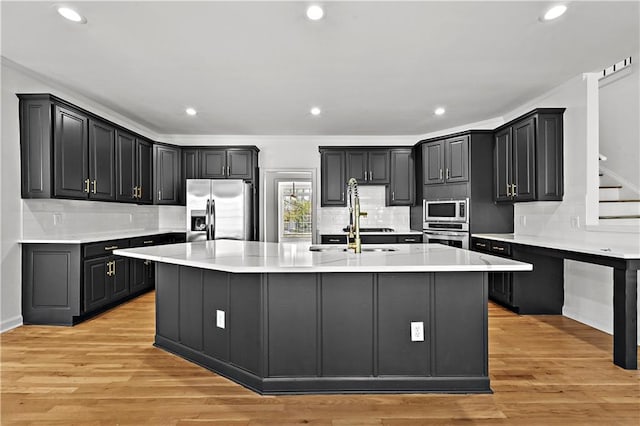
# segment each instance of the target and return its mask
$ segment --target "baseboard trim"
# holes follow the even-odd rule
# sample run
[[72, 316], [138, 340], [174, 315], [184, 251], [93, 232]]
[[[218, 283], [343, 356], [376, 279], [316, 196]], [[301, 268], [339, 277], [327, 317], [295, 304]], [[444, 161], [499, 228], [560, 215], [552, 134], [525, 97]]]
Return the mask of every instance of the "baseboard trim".
[[23, 325], [23, 316], [19, 315], [12, 318], [7, 319], [0, 322], [0, 333], [5, 333], [3, 332], [9, 331], [22, 325]]

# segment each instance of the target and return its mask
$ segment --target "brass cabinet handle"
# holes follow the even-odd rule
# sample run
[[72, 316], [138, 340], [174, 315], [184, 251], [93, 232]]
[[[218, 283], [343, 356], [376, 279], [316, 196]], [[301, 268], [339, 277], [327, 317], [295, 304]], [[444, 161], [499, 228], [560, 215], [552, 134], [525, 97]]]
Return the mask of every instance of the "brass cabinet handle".
[[155, 241], [151, 240], [147, 240], [142, 242], [144, 243], [142, 244], [151, 244]]
[[373, 180], [372, 175], [372, 171], [369, 171], [369, 181], [372, 181]]
[[85, 179], [84, 181], [85, 185], [84, 192], [89, 193], [90, 191], [89, 187], [90, 185], [90, 179]]
[[132, 198], [137, 198], [137, 186], [135, 186], [133, 187]]
[[486, 244], [485, 243], [481, 243], [477, 242], [476, 245], [476, 246], [485, 248], [486, 246]]
[[112, 245], [114, 246], [107, 246], [103, 249], [106, 251], [117, 249], [118, 249], [118, 246], [116, 245]]
[[395, 201], [395, 193], [396, 192], [392, 191], [392, 201]]
[[509, 184], [507, 184], [507, 197], [511, 197], [511, 189], [510, 191], [511, 185]]
[[158, 193], [158, 200], [161, 200], [162, 199], [161, 194], [161, 190], [159, 190]]
[[405, 238], [404, 241], [407, 242], [414, 242], [417, 240], [414, 238]]
[[344, 200], [344, 190], [341, 195], [341, 201]]
[[94, 195], [95, 194], [97, 193], [97, 181], [94, 179], [92, 182], [93, 187], [92, 191]]
[[116, 275], [116, 262], [114, 261], [110, 262], [112, 263], [113, 269], [113, 275]]
[[227, 176], [230, 176], [230, 166], [227, 166]]
[[514, 185], [513, 183], [511, 186], [512, 190], [511, 188], [511, 194], [513, 197], [517, 196], [516, 187], [515, 183]]
[[145, 263], [143, 264], [147, 266], [151, 265], [152, 262], [150, 260], [146, 260], [142, 263]]
[[493, 246], [492, 249], [500, 251], [504, 251], [505, 249], [502, 247]]
[[441, 168], [439, 171], [439, 179], [443, 179], [443, 172]]
[[330, 242], [344, 242], [340, 239], [331, 238], [327, 240]]
[[450, 177], [450, 172], [448, 168], [446, 170], [446, 179], [449, 179]]
[[140, 199], [142, 198], [142, 187], [140, 186], [138, 187], [137, 188], [137, 198]]
[[106, 263], [107, 267], [107, 271], [106, 274], [107, 276], [111, 276], [114, 275], [114, 271], [112, 269], [112, 263], [111, 261]]
[[366, 170], [364, 173], [364, 181], [366, 182], [368, 179], [368, 174]]

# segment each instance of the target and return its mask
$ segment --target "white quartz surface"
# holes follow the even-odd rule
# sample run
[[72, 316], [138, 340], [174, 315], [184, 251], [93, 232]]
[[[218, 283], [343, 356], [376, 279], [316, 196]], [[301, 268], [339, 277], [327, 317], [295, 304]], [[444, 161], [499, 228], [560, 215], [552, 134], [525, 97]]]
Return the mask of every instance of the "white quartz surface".
[[[369, 252], [358, 254], [340, 251], [310, 252], [308, 247], [285, 243], [269, 243], [250, 241], [213, 240], [209, 241], [130, 249], [115, 250], [113, 254], [165, 263], [237, 273], [269, 273], [292, 272], [300, 273], [325, 272], [432, 272], [455, 271], [525, 271], [532, 270], [531, 264], [437, 244], [410, 244], [382, 245], [397, 248], [395, 252]], [[372, 244], [365, 246], [373, 248], [381, 246]]]
[[601, 255], [611, 257], [627, 259], [640, 259], [640, 235], [636, 234], [628, 234], [597, 232], [590, 232], [578, 235], [564, 236], [533, 236], [509, 234], [473, 234], [474, 237], [519, 244], [590, 254]]
[[38, 244], [42, 243], [61, 244], [80, 244], [119, 239], [132, 238], [151, 235], [185, 232], [184, 228], [180, 229], [148, 229], [106, 232], [86, 233], [75, 235], [55, 235], [33, 238], [25, 238], [18, 241], [20, 243], [27, 244]]

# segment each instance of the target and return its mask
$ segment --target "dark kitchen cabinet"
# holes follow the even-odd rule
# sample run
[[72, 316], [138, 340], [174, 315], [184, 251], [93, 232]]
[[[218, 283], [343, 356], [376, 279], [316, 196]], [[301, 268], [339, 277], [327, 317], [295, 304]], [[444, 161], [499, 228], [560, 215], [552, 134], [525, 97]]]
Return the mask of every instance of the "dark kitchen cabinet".
[[180, 174], [181, 153], [180, 148], [163, 145], [155, 145], [154, 148], [154, 204], [175, 205], [180, 202], [180, 193], [182, 185], [181, 172]]
[[427, 143], [422, 146], [423, 164], [424, 169], [423, 176], [423, 184], [427, 185], [448, 183], [465, 182], [469, 180], [469, 135], [462, 135], [457, 137]]
[[391, 170], [390, 183], [386, 190], [386, 204], [390, 206], [410, 206], [414, 204], [415, 191], [414, 186], [415, 179], [414, 174], [414, 165], [412, 149], [393, 149], [391, 152]]
[[321, 153], [321, 206], [346, 206], [346, 201], [345, 192], [346, 188], [345, 167], [345, 150], [323, 150]]
[[494, 198], [496, 202], [551, 201], [561, 201], [563, 194], [563, 129], [562, 116], [565, 108], [541, 108], [533, 111], [497, 129], [494, 138]]
[[153, 200], [152, 167], [153, 152], [151, 143], [119, 129], [116, 133], [116, 201], [133, 202], [143, 204], [151, 204]]
[[84, 244], [22, 244], [22, 311], [24, 324], [61, 325], [73, 325], [121, 303], [153, 288], [155, 281], [154, 262], [124, 258], [113, 255], [113, 250], [121, 248], [138, 247], [183, 242], [186, 236], [182, 233], [154, 235], [136, 238], [102, 241]]
[[84, 308], [85, 312], [92, 311], [109, 303], [117, 301], [125, 297], [129, 294], [129, 263], [128, 259], [121, 258], [114, 256], [106, 256], [84, 261]]
[[184, 149], [183, 147], [182, 152], [181, 181], [180, 204], [185, 205], [187, 196], [186, 187], [186, 179], [196, 179], [200, 177], [199, 166], [199, 149]]
[[115, 200], [116, 190], [115, 151], [115, 135], [116, 131], [114, 127], [102, 121], [93, 119], [89, 119], [89, 169], [90, 187], [89, 198], [95, 200], [111, 201]]
[[239, 179], [250, 180], [254, 179], [254, 173], [257, 166], [257, 153], [254, 149], [230, 148], [223, 149], [201, 149], [199, 154], [200, 160], [200, 178], [207, 179]]
[[20, 125], [22, 198], [62, 198], [152, 203], [152, 158], [151, 143], [90, 112], [49, 94], [18, 94], [20, 101]]
[[84, 199], [88, 198], [90, 181], [89, 176], [88, 151], [88, 117], [72, 109], [55, 105], [54, 110], [55, 119], [53, 143], [54, 167], [54, 197]]
[[360, 150], [346, 150], [346, 174], [347, 180], [351, 178], [356, 178], [359, 184], [388, 184], [390, 180], [390, 175], [389, 171], [390, 165], [390, 150]]

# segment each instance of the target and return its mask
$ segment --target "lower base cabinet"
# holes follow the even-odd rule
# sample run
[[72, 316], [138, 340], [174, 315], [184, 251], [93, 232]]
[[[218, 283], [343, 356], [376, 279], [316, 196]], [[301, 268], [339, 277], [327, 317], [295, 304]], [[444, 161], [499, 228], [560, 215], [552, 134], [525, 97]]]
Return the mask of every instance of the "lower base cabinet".
[[533, 264], [535, 270], [524, 272], [501, 272], [488, 274], [488, 294], [490, 299], [501, 304], [519, 314], [561, 314], [564, 301], [563, 278], [563, 260], [536, 253], [525, 246], [473, 237], [471, 243], [472, 250], [479, 251], [516, 260]]
[[113, 255], [112, 251], [120, 248], [124, 248], [184, 242], [184, 234], [162, 234], [149, 237], [104, 241], [87, 244], [23, 244], [22, 277], [22, 306], [24, 324], [55, 325], [73, 325], [154, 288], [155, 278], [155, 267], [151, 261], [128, 259]]

